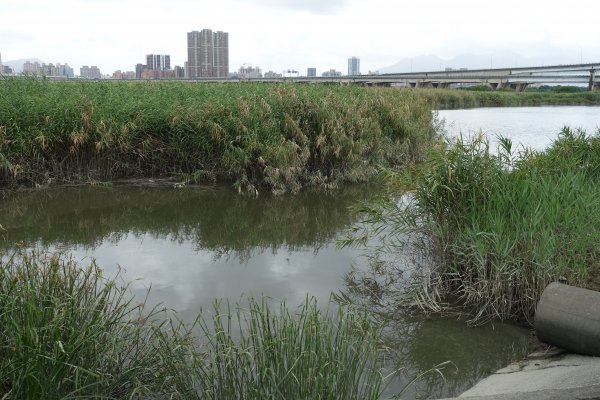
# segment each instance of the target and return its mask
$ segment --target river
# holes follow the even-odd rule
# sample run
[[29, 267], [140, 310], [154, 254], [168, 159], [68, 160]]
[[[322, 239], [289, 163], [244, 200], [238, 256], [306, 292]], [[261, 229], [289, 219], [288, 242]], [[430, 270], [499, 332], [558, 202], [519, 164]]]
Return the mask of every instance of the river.
[[438, 116], [444, 123], [447, 133], [454, 138], [460, 135], [467, 137], [483, 132], [495, 143], [498, 136], [502, 136], [512, 140], [515, 150], [525, 147], [535, 150], [542, 150], [551, 144], [563, 127], [567, 126], [573, 129], [583, 129], [589, 134], [595, 133], [600, 127], [600, 106], [548, 106], [544, 107], [523, 107], [483, 108], [456, 110], [444, 110], [438, 111]]
[[[298, 195], [273, 196], [262, 193], [257, 199], [239, 195], [226, 186], [202, 186], [182, 188], [122, 185], [107, 187], [60, 187], [42, 190], [23, 190], [6, 194], [0, 201], [0, 223], [7, 230], [1, 242], [6, 250], [17, 243], [54, 252], [60, 251], [84, 264], [94, 259], [110, 277], [120, 273], [123, 280], [130, 282], [133, 295], [143, 299], [148, 288], [152, 287], [148, 301], [151, 305], [160, 304], [177, 311], [184, 320], [192, 320], [201, 308], [207, 308], [217, 297], [235, 301], [246, 295], [267, 295], [276, 300], [286, 299], [291, 306], [301, 303], [308, 294], [326, 306], [331, 293], [346, 289], [345, 275], [353, 268], [366, 269], [365, 261], [359, 257], [360, 250], [336, 248], [336, 240], [357, 221], [348, 208], [360, 201], [370, 201], [380, 190], [375, 186], [349, 186], [333, 193], [304, 192]], [[445, 381], [436, 373], [427, 374], [403, 394], [406, 399], [422, 395], [449, 396], [458, 394], [489, 373], [527, 354], [528, 331], [505, 323], [469, 328], [462, 322], [446, 318], [418, 319], [399, 323], [392, 331], [391, 345], [398, 351], [392, 364], [405, 372], [390, 380], [387, 393], [394, 394], [413, 377], [449, 359], [455, 365], [444, 370]], [[482, 130], [494, 137], [499, 134], [509, 136], [517, 143], [541, 149], [548, 145], [564, 124], [594, 130], [599, 123], [600, 107], [540, 107], [536, 108], [507, 108], [440, 111], [449, 135], [470, 134]]]

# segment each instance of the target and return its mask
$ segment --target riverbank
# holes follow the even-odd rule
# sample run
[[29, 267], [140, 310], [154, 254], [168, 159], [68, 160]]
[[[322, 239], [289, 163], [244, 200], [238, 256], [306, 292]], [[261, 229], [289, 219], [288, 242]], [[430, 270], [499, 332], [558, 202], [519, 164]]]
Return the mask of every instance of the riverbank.
[[532, 354], [526, 359], [511, 364], [497, 371], [460, 395], [455, 399], [490, 400], [514, 400], [537, 399], [544, 400], [577, 399], [594, 400], [600, 398], [600, 385], [597, 380], [600, 375], [600, 358], [566, 353], [557, 348]]
[[459, 109], [483, 107], [507, 107], [530, 106], [587, 105], [600, 105], [600, 91], [577, 91], [573, 92], [557, 90], [526, 91], [522, 92], [495, 90], [483, 90], [485, 91], [471, 90], [441, 89], [418, 89], [417, 91], [425, 97], [433, 109], [442, 110]]
[[218, 181], [232, 183], [240, 191], [296, 192], [303, 187], [333, 188], [344, 182], [367, 182], [383, 167], [396, 168], [422, 160], [425, 148], [429, 147], [436, 137], [430, 108], [423, 97], [414, 92], [375, 88], [245, 84], [223, 85], [170, 82], [119, 83], [111, 82], [52, 82], [44, 80], [0, 78], [0, 176], [2, 185], [103, 181], [125, 178], [145, 178], [177, 176], [183, 181], [205, 182]]

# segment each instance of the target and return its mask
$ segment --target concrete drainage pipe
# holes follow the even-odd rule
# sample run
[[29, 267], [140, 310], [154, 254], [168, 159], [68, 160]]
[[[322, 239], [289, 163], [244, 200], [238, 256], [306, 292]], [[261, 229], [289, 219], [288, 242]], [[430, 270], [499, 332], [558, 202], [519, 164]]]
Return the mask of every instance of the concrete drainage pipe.
[[563, 348], [572, 352], [589, 355], [600, 356], [600, 292], [575, 287], [559, 283], [551, 283], [545, 289], [537, 306], [535, 317], [535, 328], [540, 341]]

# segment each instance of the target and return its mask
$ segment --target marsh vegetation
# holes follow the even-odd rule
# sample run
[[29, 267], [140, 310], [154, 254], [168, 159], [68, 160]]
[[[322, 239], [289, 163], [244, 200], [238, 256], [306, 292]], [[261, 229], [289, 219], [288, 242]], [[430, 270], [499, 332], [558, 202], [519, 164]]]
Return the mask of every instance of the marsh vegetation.
[[[514, 151], [510, 140], [501, 138], [498, 150], [490, 149], [489, 141], [481, 135], [471, 139], [460, 138], [433, 150], [425, 164], [409, 173], [390, 177], [395, 193], [406, 193], [402, 201], [384, 200], [376, 205], [366, 205], [361, 208], [364, 218], [376, 232], [385, 232], [383, 245], [374, 250], [373, 263], [379, 275], [397, 271], [388, 270], [390, 254], [401, 252], [415, 252], [428, 261], [421, 268], [411, 271], [412, 281], [396, 293], [396, 301], [405, 304], [417, 305], [426, 311], [445, 312], [462, 310], [469, 313], [471, 324], [495, 319], [531, 322], [537, 301], [548, 282], [562, 280], [577, 285], [590, 286], [598, 274], [600, 263], [598, 244], [600, 237], [600, 220], [595, 217], [600, 211], [600, 136], [566, 128], [546, 151]], [[360, 240], [365, 232], [356, 232], [351, 244]]]
[[427, 98], [430, 105], [433, 109], [458, 109], [482, 107], [505, 107], [530, 106], [575, 105], [600, 105], [600, 91], [581, 91], [568, 87], [549, 89], [533, 89], [522, 92], [518, 92], [511, 90], [493, 90], [486, 87], [476, 87], [471, 90], [441, 89], [419, 89], [420, 94]]
[[296, 192], [302, 187], [332, 188], [343, 182], [359, 182], [371, 179], [381, 167], [396, 167], [419, 161], [435, 134], [430, 109], [424, 98], [413, 92], [372, 88], [250, 84], [221, 85], [180, 82], [52, 82], [43, 80], [5, 78], [0, 80], [0, 165], [4, 184], [25, 183], [108, 181], [127, 177], [175, 177], [184, 182], [218, 180], [232, 183], [241, 191]]
[[231, 398], [248, 399], [317, 398], [377, 399], [382, 388], [381, 351], [378, 327], [368, 315], [346, 308], [324, 311], [309, 297], [298, 309], [284, 304], [275, 309], [264, 300], [250, 298], [243, 304], [215, 303], [214, 308], [199, 314], [194, 324], [186, 324], [177, 319], [176, 313], [156, 308], [146, 311], [144, 303], [135, 302], [118, 278], [108, 280], [94, 263], [81, 267], [71, 260], [41, 253], [18, 252], [2, 260], [0, 267], [0, 394], [2, 399], [65, 399], [88, 398], [119, 399], [170, 399]]

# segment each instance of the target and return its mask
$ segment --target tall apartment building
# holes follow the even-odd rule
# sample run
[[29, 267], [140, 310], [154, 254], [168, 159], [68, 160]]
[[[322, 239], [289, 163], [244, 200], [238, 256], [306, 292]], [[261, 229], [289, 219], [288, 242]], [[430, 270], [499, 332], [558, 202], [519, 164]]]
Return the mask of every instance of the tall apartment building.
[[210, 77], [227, 78], [229, 71], [228, 33], [220, 31], [214, 32], [208, 28], [201, 31], [193, 31], [187, 33], [188, 56], [187, 69], [187, 78], [192, 79], [206, 77]]
[[316, 68], [309, 67], [308, 69], [307, 67], [307, 77], [316, 77]]
[[170, 62], [170, 55], [148, 54], [146, 57], [146, 68], [152, 70], [157, 70], [162, 71], [171, 69]]
[[135, 67], [135, 73], [136, 79], [140, 79], [142, 78], [142, 74], [144, 70], [144, 65], [140, 63], [137, 63]]
[[42, 73], [42, 66], [37, 62], [26, 61], [23, 65], [23, 73], [26, 74], [37, 75], [41, 75]]
[[45, 76], [50, 77], [59, 77], [74, 78], [74, 72], [73, 68], [68, 65], [68, 63], [63, 64], [59, 63], [55, 65], [52, 63], [47, 64], [43, 63], [41, 65], [37, 62], [26, 61], [23, 65], [23, 73], [33, 75]]
[[98, 67], [96, 66], [84, 66], [80, 68], [80, 76], [81, 78], [92, 79], [102, 79], [102, 76]]
[[349, 76], [360, 75], [360, 59], [357, 57], [353, 56], [348, 58], [348, 74]]
[[214, 56], [213, 59], [213, 76], [221, 78], [227, 78], [229, 73], [229, 62], [228, 39], [228, 33], [219, 31], [213, 33]]

